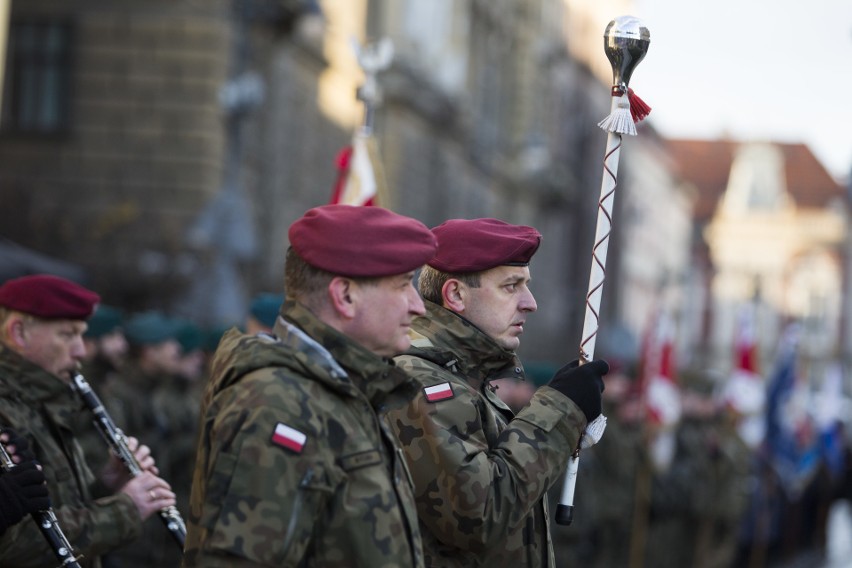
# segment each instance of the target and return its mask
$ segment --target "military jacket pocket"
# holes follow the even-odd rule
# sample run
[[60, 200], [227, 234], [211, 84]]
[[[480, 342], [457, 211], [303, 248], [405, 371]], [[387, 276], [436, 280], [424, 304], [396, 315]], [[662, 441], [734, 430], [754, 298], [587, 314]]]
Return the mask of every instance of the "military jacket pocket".
[[283, 565], [295, 565], [304, 557], [306, 552], [323, 536], [315, 534], [317, 529], [326, 523], [318, 522], [326, 509], [326, 505], [334, 490], [333, 485], [326, 472], [326, 468], [321, 464], [317, 463], [307, 469], [299, 482], [297, 491], [293, 499], [289, 517], [281, 546], [279, 562]]
[[256, 453], [256, 449], [244, 444], [238, 455], [228, 452], [218, 455], [206, 500], [207, 506], [214, 509], [202, 523], [207, 525], [214, 535], [208, 541], [214, 548], [258, 563], [279, 566], [296, 566], [317, 540], [316, 528], [322, 526], [327, 505], [342, 474], [335, 468], [330, 468], [320, 460], [282, 457], [282, 452], [276, 448], [270, 453]]

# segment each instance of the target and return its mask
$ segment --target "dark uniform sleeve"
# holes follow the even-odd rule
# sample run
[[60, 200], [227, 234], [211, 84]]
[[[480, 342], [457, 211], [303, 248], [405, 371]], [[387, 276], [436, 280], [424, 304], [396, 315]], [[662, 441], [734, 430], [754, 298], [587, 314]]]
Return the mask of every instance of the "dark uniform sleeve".
[[4, 473], [0, 473], [0, 536], [4, 533], [6, 529], [17, 523], [27, 515], [26, 510], [18, 497], [21, 488]]
[[[489, 443], [486, 432], [495, 430], [493, 412], [486, 411], [487, 401], [468, 387], [453, 383], [454, 397], [431, 403], [422, 390], [409, 407], [394, 411], [388, 419], [401, 442], [414, 480], [419, 519], [436, 537], [447, 545], [479, 553], [499, 543], [507, 532], [517, 527], [563, 471], [586, 423], [584, 415], [572, 401], [549, 386], [540, 388], [526, 407]], [[441, 381], [432, 376], [422, 386], [437, 384]]]
[[[141, 519], [135, 506], [129, 497], [121, 494], [96, 500], [86, 508], [61, 507], [54, 510], [61, 530], [72, 544], [75, 554], [94, 559], [139, 537], [141, 529]], [[55, 556], [48, 546], [44, 536], [32, 520], [24, 519], [5, 533], [0, 541], [0, 558], [11, 565], [23, 568], [44, 566], [48, 563], [55, 563]]]

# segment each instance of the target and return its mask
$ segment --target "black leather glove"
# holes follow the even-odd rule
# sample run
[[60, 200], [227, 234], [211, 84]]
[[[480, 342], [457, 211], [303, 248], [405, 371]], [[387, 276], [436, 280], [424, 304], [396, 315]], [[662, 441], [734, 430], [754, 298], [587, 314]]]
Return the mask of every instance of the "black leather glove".
[[26, 514], [48, 509], [51, 505], [44, 475], [34, 461], [28, 461], [14, 467], [0, 475], [0, 529], [4, 530], [22, 519]]
[[10, 454], [20, 457], [19, 463], [27, 461], [34, 461], [36, 457], [29, 447], [29, 444], [26, 438], [11, 428], [6, 427], [2, 429], [2, 433], [7, 435], [9, 441], [4, 443], [4, 445], [8, 450], [8, 446], [14, 446], [15, 450], [14, 453], [10, 452]]
[[603, 360], [595, 360], [579, 366], [579, 360], [574, 360], [559, 370], [550, 381], [549, 386], [559, 391], [573, 401], [583, 412], [590, 423], [602, 413], [602, 403], [601, 394], [604, 389], [604, 383], [602, 377], [609, 372], [609, 364]]

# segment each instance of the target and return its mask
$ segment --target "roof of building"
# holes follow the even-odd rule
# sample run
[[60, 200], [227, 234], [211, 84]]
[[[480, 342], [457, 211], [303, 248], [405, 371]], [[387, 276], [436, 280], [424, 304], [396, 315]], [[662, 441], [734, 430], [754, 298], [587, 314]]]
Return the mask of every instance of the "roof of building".
[[[677, 169], [676, 174], [696, 187], [698, 194], [693, 217], [700, 223], [707, 222], [713, 216], [718, 201], [726, 190], [732, 163], [738, 147], [745, 142], [728, 140], [696, 140], [672, 139], [666, 143]], [[782, 150], [785, 163], [784, 175], [787, 181], [787, 191], [798, 206], [805, 208], [820, 208], [828, 206], [831, 201], [844, 196], [844, 189], [829, 173], [805, 144], [772, 143]]]

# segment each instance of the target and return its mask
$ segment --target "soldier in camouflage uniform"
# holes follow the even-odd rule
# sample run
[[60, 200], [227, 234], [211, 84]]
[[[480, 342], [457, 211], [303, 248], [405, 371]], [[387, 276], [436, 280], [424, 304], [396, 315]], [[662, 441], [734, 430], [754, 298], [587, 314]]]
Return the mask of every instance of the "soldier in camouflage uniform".
[[412, 327], [412, 349], [395, 360], [422, 387], [409, 407], [389, 412], [388, 420], [401, 442], [413, 476], [427, 566], [461, 566], [555, 566], [545, 494], [560, 475], [587, 424], [601, 413], [602, 378], [609, 366], [602, 360], [579, 366], [575, 362], [560, 369], [548, 385], [540, 387], [526, 406], [516, 416], [488, 384], [493, 380], [524, 375], [515, 353], [526, 317], [538, 307], [529, 288], [529, 261], [539, 245], [540, 235], [534, 228], [511, 225], [495, 219], [451, 220], [432, 230], [438, 240], [438, 253], [423, 270], [418, 284], [426, 303], [426, 316], [417, 318]]
[[[157, 461], [160, 474], [178, 495], [171, 477], [170, 449], [176, 438], [163, 414], [163, 400], [158, 393], [176, 380], [174, 376], [178, 366], [180, 351], [177, 335], [180, 325], [178, 321], [158, 311], [148, 311], [134, 314], [125, 320], [124, 329], [131, 352], [120, 376], [111, 381], [101, 393], [101, 398], [117, 427], [148, 445]], [[181, 562], [181, 551], [159, 517], [155, 515], [143, 524], [141, 536], [132, 543], [110, 555], [111, 566], [131, 568], [138, 566], [156, 566], [160, 568], [177, 568]], [[171, 397], [167, 404], [185, 406], [185, 401]], [[190, 468], [192, 460], [183, 467]]]
[[[138, 537], [142, 522], [161, 508], [174, 505], [175, 499], [167, 483], [155, 475], [154, 463], [147, 446], [137, 446], [135, 438], [128, 441], [143, 471], [141, 475], [131, 478], [124, 465], [114, 458], [98, 481], [86, 464], [74, 430], [74, 416], [84, 411], [82, 402], [72, 395], [69, 385], [71, 372], [78, 367], [84, 351], [82, 336], [98, 298], [96, 294], [64, 279], [45, 275], [35, 275], [8, 281], [0, 289], [0, 423], [11, 426], [27, 439], [45, 474], [52, 504], [61, 527], [77, 554], [83, 554], [80, 564], [87, 568], [101, 567], [100, 556]], [[38, 528], [31, 522], [22, 522], [7, 530], [0, 540], [0, 557], [5, 568], [56, 567], [56, 559]]]
[[389, 409], [403, 405], [413, 396], [415, 385], [388, 359], [410, 346], [407, 332], [412, 318], [424, 312], [423, 304], [412, 284], [414, 270], [435, 254], [435, 238], [423, 224], [381, 208], [331, 205], [312, 209], [290, 227], [285, 272], [287, 296], [271, 334], [246, 335], [234, 329], [225, 334], [214, 357], [211, 377], [202, 402], [199, 448], [193, 480], [184, 567], [301, 566], [387, 568], [424, 566], [410, 477], [395, 441], [380, 416]]
[[[691, 369], [682, 376], [683, 416], [677, 430], [677, 448], [672, 467], [655, 486], [656, 492], [670, 493], [664, 500], [667, 504], [665, 513], [673, 518], [676, 532], [671, 532], [664, 540], [670, 567], [691, 566], [697, 568], [720, 568], [732, 565], [736, 554], [738, 531], [748, 500], [748, 477], [751, 460], [750, 451], [737, 433], [733, 417], [726, 412], [714, 395], [716, 384], [707, 372]], [[649, 565], [664, 565], [660, 562], [653, 562], [654, 546], [649, 546]]]

